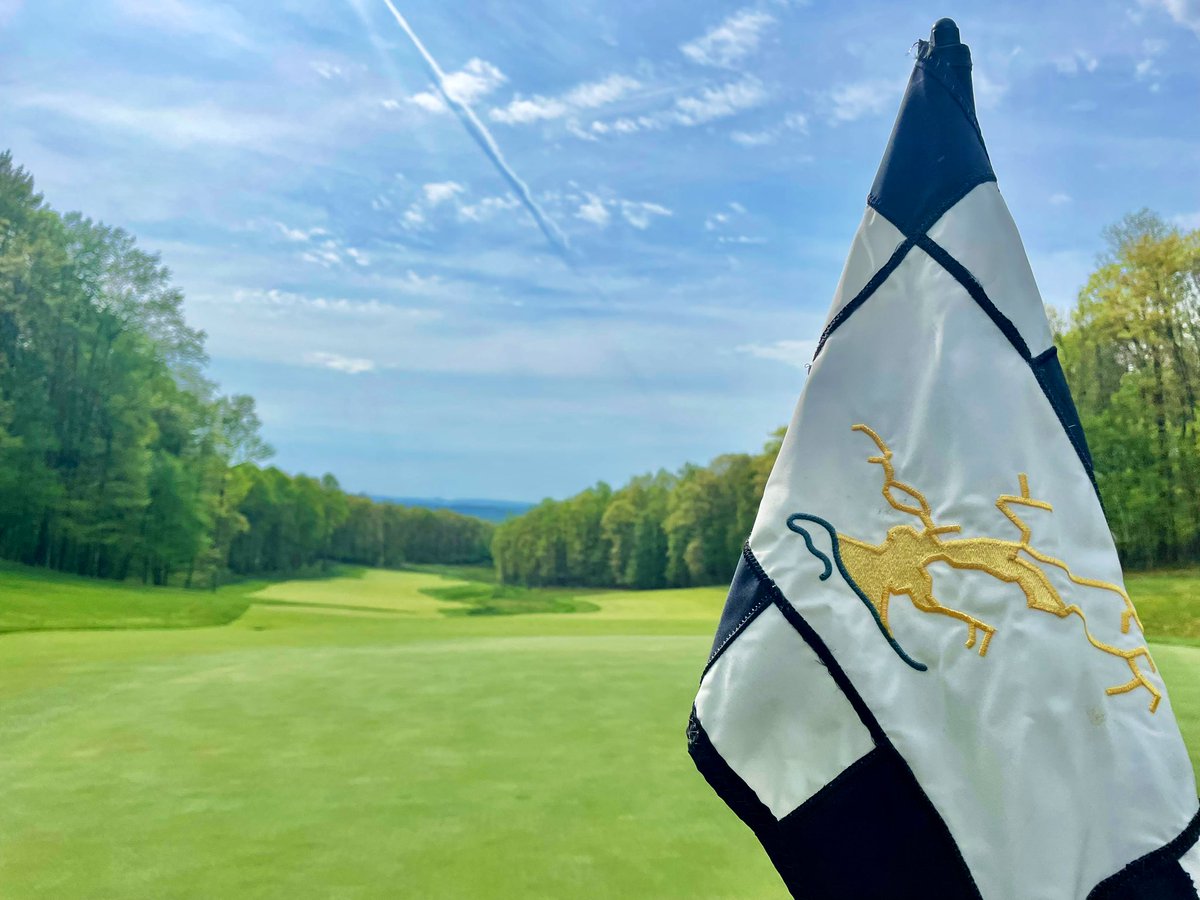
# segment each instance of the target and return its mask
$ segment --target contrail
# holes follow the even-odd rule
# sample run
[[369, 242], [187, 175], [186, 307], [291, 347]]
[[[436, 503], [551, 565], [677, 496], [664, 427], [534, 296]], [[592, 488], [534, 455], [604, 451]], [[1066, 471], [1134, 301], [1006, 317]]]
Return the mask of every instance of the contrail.
[[453, 97], [446, 89], [444, 72], [420, 40], [404, 17], [390, 0], [382, 0], [418, 51], [428, 71], [441, 98], [460, 120], [464, 127], [514, 191], [554, 250], [570, 263], [570, 248], [567, 238], [542, 210], [534, 199], [527, 185], [514, 171], [504, 158], [493, 137], [471, 108]]

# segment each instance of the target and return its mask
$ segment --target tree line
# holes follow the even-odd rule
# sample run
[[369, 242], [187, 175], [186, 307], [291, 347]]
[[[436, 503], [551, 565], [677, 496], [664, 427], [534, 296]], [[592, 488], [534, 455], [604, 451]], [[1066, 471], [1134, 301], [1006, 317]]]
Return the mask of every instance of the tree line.
[[[1103, 232], [1105, 248], [1073, 308], [1064, 315], [1049, 309], [1061, 358], [1090, 445], [1097, 482], [1122, 562], [1131, 569], [1200, 563], [1200, 425], [1197, 421], [1197, 399], [1200, 395], [1200, 231], [1184, 231], [1143, 210]], [[500, 580], [508, 583], [652, 588], [728, 583], [748, 533], [779, 445], [780, 431], [759, 455], [724, 455], [706, 467], [686, 466], [680, 473], [639, 476], [617, 491], [602, 483], [562, 502], [549, 500], [498, 527], [491, 547]]]
[[763, 490], [783, 437], [782, 429], [775, 433], [760, 454], [729, 454], [718, 457], [709, 466], [686, 465], [678, 474], [664, 472], [636, 477], [616, 491], [603, 482], [564, 501], [547, 500], [522, 515], [497, 526], [491, 547], [499, 581], [518, 584], [604, 586], [641, 589], [713, 584], [728, 580], [752, 525]]
[[157, 256], [141, 250], [129, 233], [74, 213], [58, 214], [35, 192], [33, 178], [6, 153], [0, 154], [0, 558], [97, 577], [214, 584], [227, 574], [285, 573], [331, 559], [382, 566], [416, 562], [468, 563], [488, 560], [491, 525], [453, 512], [413, 509], [346, 495], [332, 476], [317, 479], [261, 466], [274, 453], [262, 436], [252, 397], [221, 394], [205, 373], [204, 335], [184, 321], [182, 294]]

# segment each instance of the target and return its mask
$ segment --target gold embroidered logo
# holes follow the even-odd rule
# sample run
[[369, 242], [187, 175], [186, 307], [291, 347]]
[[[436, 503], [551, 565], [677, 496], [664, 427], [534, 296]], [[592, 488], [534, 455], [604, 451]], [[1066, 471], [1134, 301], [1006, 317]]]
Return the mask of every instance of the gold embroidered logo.
[[1149, 681], [1138, 662], [1143, 659], [1151, 671], [1157, 671], [1146, 645], [1125, 650], [1098, 640], [1089, 629], [1084, 611], [1076, 604], [1066, 604], [1045, 573], [1044, 565], [1060, 569], [1072, 583], [1112, 593], [1124, 602], [1120, 625], [1122, 633], [1129, 633], [1131, 622], [1141, 623], [1127, 593], [1118, 585], [1075, 575], [1065, 562], [1038, 551], [1031, 543], [1031, 530], [1014, 509], [1021, 506], [1052, 512], [1051, 504], [1031, 497], [1026, 474], [1018, 475], [1020, 495], [1002, 494], [994, 504], [1019, 532], [1020, 541], [984, 537], [945, 539], [944, 535], [960, 532], [960, 525], [936, 525], [924, 493], [896, 479], [891, 449], [875, 431], [861, 423], [852, 428], [869, 436], [880, 452], [867, 460], [882, 467], [884, 475], [883, 496], [894, 509], [918, 518], [922, 528], [902, 524], [889, 529], [882, 543], [874, 544], [839, 533], [825, 519], [800, 512], [788, 518], [788, 528], [802, 536], [809, 550], [825, 564], [822, 580], [829, 578], [833, 567], [828, 557], [816, 548], [801, 522], [817, 523], [828, 532], [839, 573], [871, 611], [882, 634], [905, 663], [922, 672], [928, 668], [908, 655], [894, 638], [889, 622], [889, 600], [896, 596], [907, 596], [917, 610], [962, 621], [967, 627], [966, 648], [978, 647], [979, 656], [986, 656], [996, 628], [967, 613], [944, 605], [935, 598], [928, 566], [939, 561], [957, 569], [981, 571], [1005, 583], [1015, 584], [1025, 596], [1028, 607], [1064, 618], [1074, 615], [1081, 620], [1086, 640], [1096, 649], [1126, 662], [1132, 676], [1129, 681], [1106, 689], [1110, 696], [1143, 688], [1151, 695], [1149, 710], [1155, 712], [1162, 693]]

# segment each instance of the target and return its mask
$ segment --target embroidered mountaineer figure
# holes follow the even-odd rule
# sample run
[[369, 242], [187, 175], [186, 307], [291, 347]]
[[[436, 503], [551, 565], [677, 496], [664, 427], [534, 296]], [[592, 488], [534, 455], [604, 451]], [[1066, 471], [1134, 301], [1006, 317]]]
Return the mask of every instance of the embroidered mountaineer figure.
[[[689, 753], [706, 780], [761, 841], [788, 889], [798, 897], [855, 900], [1200, 900], [1200, 816], [1193, 770], [1165, 687], [1129, 598], [1096, 487], [1090, 455], [1021, 240], [997, 184], [973, 105], [970, 53], [950, 20], [939, 21], [917, 59], [805, 382], [737, 566], [687, 726]], [[1157, 652], [1169, 675], [1169, 649]]]
[[[1152, 671], [1157, 671], [1145, 645], [1124, 650], [1096, 639], [1088, 628], [1085, 613], [1077, 604], [1066, 604], [1036, 561], [1061, 569], [1072, 582], [1110, 592], [1122, 600], [1121, 631], [1127, 633], [1133, 620], [1141, 631], [1141, 622], [1125, 590], [1115, 584], [1076, 576], [1065, 563], [1031, 547], [1031, 530], [1012, 509], [1015, 504], [1052, 512], [1051, 504], [1031, 498], [1026, 475], [1019, 475], [1020, 495], [1001, 495], [994, 504], [1020, 532], [1021, 541], [979, 537], [944, 540], [942, 535], [961, 532], [960, 525], [935, 525], [928, 501], [922, 492], [896, 479], [891, 450], [874, 429], [859, 423], [851, 428], [870, 436], [881, 453], [867, 460], [882, 466], [884, 473], [883, 495], [893, 509], [918, 517], [923, 527], [920, 531], [907, 524], [890, 528], [884, 541], [877, 545], [837, 533], [825, 519], [805, 513], [792, 514], [787, 521], [788, 528], [802, 536], [809, 550], [824, 563], [825, 570], [819, 577], [823, 581], [832, 573], [829, 559], [815, 547], [802, 522], [814, 522], [828, 532], [839, 572], [863, 602], [873, 611], [880, 630], [900, 657], [916, 670], [927, 671], [927, 666], [912, 659], [895, 640], [889, 622], [889, 598], [906, 595], [916, 609], [961, 620], [968, 625], [966, 648], [976, 647], [978, 631], [984, 633], [977, 652], [985, 657], [996, 629], [965, 612], [944, 606], [934, 597], [929, 565], [941, 561], [956, 569], [977, 570], [1019, 587], [1029, 608], [1051, 613], [1063, 619], [1073, 614], [1082, 619], [1084, 636], [1095, 648], [1125, 661], [1133, 676], [1130, 681], [1106, 689], [1111, 696], [1144, 687], [1151, 696], [1149, 711], [1156, 711], [1162, 695], [1140, 669], [1138, 660], [1143, 658]], [[897, 492], [917, 502], [917, 507], [898, 498]]]

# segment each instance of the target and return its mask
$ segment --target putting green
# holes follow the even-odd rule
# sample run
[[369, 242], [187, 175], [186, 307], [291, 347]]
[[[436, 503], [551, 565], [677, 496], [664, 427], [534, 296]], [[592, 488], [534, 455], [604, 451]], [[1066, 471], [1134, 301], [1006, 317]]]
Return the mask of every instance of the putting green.
[[[684, 753], [684, 721], [724, 594], [723, 589], [588, 595], [598, 612], [556, 615], [448, 616], [419, 588], [452, 583], [428, 574], [368, 571], [344, 578], [281, 583], [248, 595], [250, 611], [227, 626], [155, 631], [35, 632], [0, 636], [0, 848], [0, 883], [5, 900], [28, 898], [397, 897], [783, 897], [783, 887], [752, 836], [705, 785]], [[1192, 747], [1200, 747], [1200, 648], [1162, 645], [1155, 650]]]

